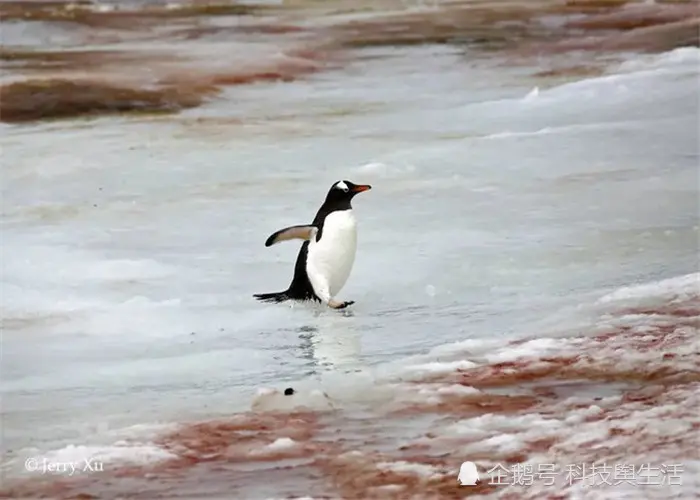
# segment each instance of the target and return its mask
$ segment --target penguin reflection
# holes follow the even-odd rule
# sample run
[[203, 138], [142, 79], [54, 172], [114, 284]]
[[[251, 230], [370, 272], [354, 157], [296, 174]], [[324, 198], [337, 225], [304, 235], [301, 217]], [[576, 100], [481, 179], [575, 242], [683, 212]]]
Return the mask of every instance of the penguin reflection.
[[321, 316], [317, 318], [315, 325], [306, 325], [298, 329], [302, 356], [310, 361], [313, 371], [334, 370], [352, 371], [361, 368], [360, 363], [361, 347], [360, 334], [352, 328], [352, 323], [342, 317]]

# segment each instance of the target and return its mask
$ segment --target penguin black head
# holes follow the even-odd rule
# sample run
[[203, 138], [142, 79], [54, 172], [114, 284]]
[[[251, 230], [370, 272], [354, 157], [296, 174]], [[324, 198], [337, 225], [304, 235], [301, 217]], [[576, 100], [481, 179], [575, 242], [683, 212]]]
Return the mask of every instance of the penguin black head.
[[357, 194], [371, 189], [371, 185], [358, 185], [346, 180], [341, 180], [334, 183], [329, 190], [326, 199], [326, 203], [333, 202], [345, 202], [349, 203], [352, 198]]
[[293, 395], [295, 393], [294, 389], [290, 387], [285, 389], [284, 394], [286, 396]]

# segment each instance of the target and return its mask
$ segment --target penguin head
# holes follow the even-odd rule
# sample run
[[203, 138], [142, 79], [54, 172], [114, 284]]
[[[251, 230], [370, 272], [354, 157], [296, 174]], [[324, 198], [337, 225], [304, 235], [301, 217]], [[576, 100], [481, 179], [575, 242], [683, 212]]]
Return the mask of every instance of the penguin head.
[[347, 180], [339, 180], [332, 185], [327, 196], [326, 201], [349, 201], [357, 194], [371, 189], [371, 185], [361, 185], [355, 184]]

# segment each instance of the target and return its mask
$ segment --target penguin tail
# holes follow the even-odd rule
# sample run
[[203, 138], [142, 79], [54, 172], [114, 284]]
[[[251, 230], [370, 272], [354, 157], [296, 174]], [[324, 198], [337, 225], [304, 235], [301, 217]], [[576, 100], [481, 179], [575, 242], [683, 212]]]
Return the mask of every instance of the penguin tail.
[[262, 302], [274, 303], [278, 303], [286, 301], [291, 299], [287, 290], [282, 292], [265, 293], [259, 294], [254, 294], [253, 297]]

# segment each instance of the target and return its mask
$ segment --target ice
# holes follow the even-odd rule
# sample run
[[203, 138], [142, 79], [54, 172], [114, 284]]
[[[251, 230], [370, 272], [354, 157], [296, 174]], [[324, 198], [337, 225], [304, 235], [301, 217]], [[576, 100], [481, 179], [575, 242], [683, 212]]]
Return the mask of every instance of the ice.
[[[565, 419], [565, 423], [573, 425], [578, 424], [584, 422], [588, 418], [598, 416], [602, 414], [603, 410], [597, 405], [592, 405], [587, 408], [582, 409], [577, 411], [575, 410], [570, 412], [568, 416]], [[572, 403], [571, 398], [567, 402]]]
[[665, 53], [649, 55], [645, 56], [636, 54], [628, 60], [620, 64], [617, 69], [619, 71], [628, 71], [633, 72], [647, 69], [664, 68], [693, 65], [700, 64], [700, 49], [696, 47], [681, 47]]
[[324, 392], [318, 389], [310, 388], [302, 388], [296, 387], [293, 395], [285, 395], [284, 390], [280, 390], [269, 388], [263, 388], [259, 389], [251, 404], [252, 411], [289, 411], [293, 409], [306, 409], [320, 411], [330, 410], [334, 407], [332, 399]]
[[517, 417], [491, 414], [487, 414], [482, 416], [469, 419], [455, 423], [451, 428], [454, 432], [461, 433], [465, 432], [469, 433], [479, 429], [484, 430], [512, 431], [526, 429], [552, 429], [559, 426], [559, 422], [555, 419], [549, 418], [544, 418], [540, 415], [534, 414]]
[[500, 340], [494, 340], [480, 338], [476, 339], [469, 339], [436, 347], [430, 351], [430, 355], [458, 355], [464, 353], [468, 353], [476, 355], [482, 355], [490, 351], [495, 350], [503, 346], [503, 342]]
[[470, 447], [470, 450], [484, 450], [492, 452], [505, 453], [512, 453], [518, 450], [523, 446], [523, 442], [519, 440], [517, 436], [513, 434], [499, 434], [497, 435], [482, 441], [477, 445]]
[[269, 445], [267, 447], [268, 450], [278, 450], [290, 448], [295, 446], [296, 442], [289, 438], [279, 438]]
[[539, 87], [534, 87], [524, 98], [525, 101], [530, 101], [535, 99], [539, 96], [540, 92]]
[[154, 444], [140, 443], [115, 442], [111, 445], [70, 445], [43, 453], [27, 450], [17, 458], [11, 459], [3, 464], [4, 473], [21, 474], [40, 474], [52, 473], [72, 476], [113, 471], [124, 465], [149, 466], [165, 461], [177, 458], [174, 454]]
[[[539, 69], [483, 64], [452, 48], [376, 49], [377, 55], [302, 81], [237, 87], [204, 107], [171, 117], [114, 118], [2, 128], [2, 226], [3, 428], [7, 449], [64, 450], [65, 456], [158, 461], [168, 453], [150, 445], [65, 445], [149, 422], [195, 420], [250, 410], [284, 412], [306, 409], [324, 412], [350, 407], [375, 412], [497, 395], [450, 377], [506, 362], [545, 370], [548, 356], [571, 357], [574, 368], [634, 369], [658, 367], [660, 348], [633, 352], [628, 342], [653, 342], [654, 329], [670, 322], [669, 311], [618, 310], [698, 298], [697, 249], [697, 49], [682, 49], [655, 57], [639, 56], [602, 76], [547, 89], [526, 76]], [[267, 250], [262, 244], [271, 230], [312, 219], [332, 181], [372, 182], [374, 190], [352, 201], [359, 225], [357, 261], [341, 298], [357, 303], [342, 315], [316, 307], [259, 304], [251, 294], [285, 289], [291, 279], [298, 246], [291, 243]], [[592, 388], [602, 398], [588, 408], [569, 407], [586, 401], [569, 401], [552, 414], [473, 416], [444, 426], [457, 437], [501, 451], [517, 450], [542, 437], [557, 439], [559, 450], [573, 458], [590, 442], [603, 443], [612, 423], [591, 422], [622, 404], [618, 387]], [[622, 427], [665, 438], [688, 432], [675, 402], [656, 413], [639, 409]], [[601, 347], [595, 360], [576, 359], [591, 335], [617, 331], [624, 326], [640, 336]], [[672, 351], [682, 369], [696, 369], [689, 357], [699, 346], [690, 340]], [[675, 323], [666, 341], [695, 331], [690, 317]], [[611, 442], [624, 448], [635, 443], [619, 436]], [[291, 398], [281, 394], [287, 386], [298, 391]], [[456, 445], [468, 455], [470, 443]]]
[[475, 363], [465, 360], [450, 362], [435, 362], [412, 366], [406, 369], [417, 375], [423, 375], [427, 372], [437, 374], [451, 372], [458, 369], [468, 369], [477, 365]]
[[92, 446], [72, 445], [65, 448], [48, 453], [44, 456], [47, 460], [55, 462], [73, 462], [87, 460], [91, 460], [105, 463], [120, 462], [125, 462], [137, 464], [141, 464], [155, 462], [175, 458], [175, 455], [154, 445], [114, 446], [104, 446], [104, 447]]
[[492, 363], [513, 361], [525, 357], [530, 357], [541, 356], [558, 348], [558, 341], [555, 339], [546, 338], [542, 339], [537, 339], [529, 341], [501, 352], [497, 352], [491, 355], [485, 355], [487, 361]]
[[252, 454], [264, 454], [268, 453], [281, 452], [295, 448], [299, 444], [292, 439], [287, 437], [283, 437], [277, 439], [271, 443], [258, 450], [253, 450]]
[[645, 301], [674, 300], [686, 300], [690, 298], [700, 297], [700, 273], [692, 273], [684, 276], [672, 278], [654, 283], [649, 283], [632, 286], [623, 287], [599, 299], [603, 303], [626, 303], [634, 305], [642, 305]]
[[426, 478], [432, 478], [442, 476], [444, 473], [432, 466], [424, 464], [412, 463], [401, 461], [395, 462], [383, 462], [377, 463], [377, 467], [381, 470], [390, 471], [400, 473], [406, 473], [420, 476]]
[[391, 484], [385, 484], [387, 485], [383, 485], [376, 488], [379, 492], [399, 492], [405, 489], [407, 485]]
[[444, 394], [459, 395], [470, 395], [477, 394], [481, 392], [477, 389], [469, 386], [453, 384], [453, 385], [439, 387], [436, 391], [438, 395]]

